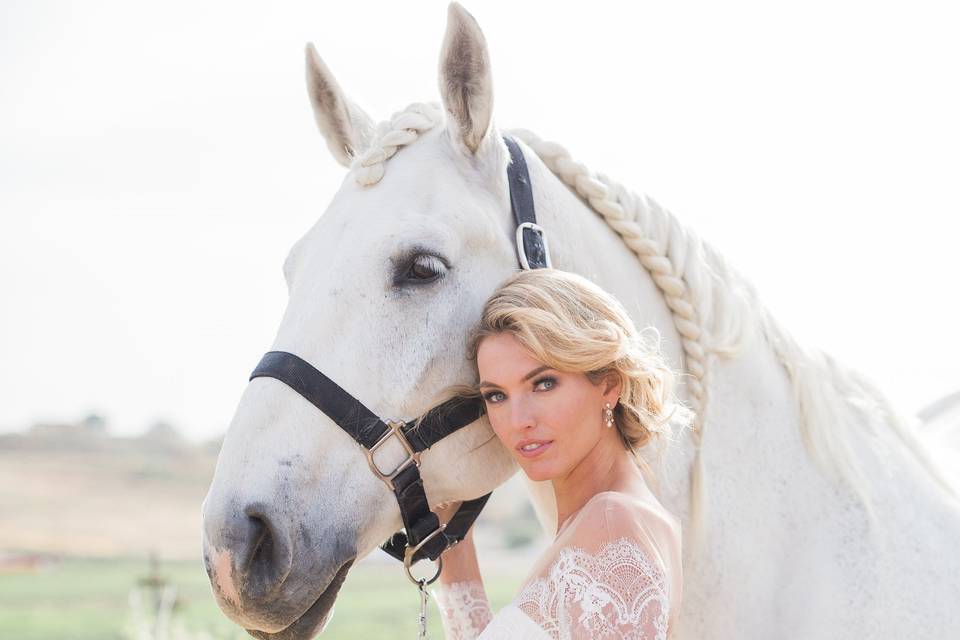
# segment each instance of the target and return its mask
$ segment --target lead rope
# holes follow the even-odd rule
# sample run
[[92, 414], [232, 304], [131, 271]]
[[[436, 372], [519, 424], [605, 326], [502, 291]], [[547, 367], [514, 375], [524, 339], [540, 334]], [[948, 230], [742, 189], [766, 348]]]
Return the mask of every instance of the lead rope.
[[428, 594], [426, 590], [426, 580], [422, 578], [417, 581], [420, 598], [420, 610], [418, 618], [418, 627], [419, 631], [418, 640], [426, 640], [427, 636], [427, 614]]
[[438, 569], [435, 575], [431, 579], [423, 578], [414, 578], [410, 571], [410, 567], [408, 563], [413, 554], [409, 553], [405, 562], [405, 567], [408, 578], [417, 586], [420, 600], [420, 607], [418, 617], [418, 640], [427, 640], [427, 618], [428, 596], [427, 587], [438, 579], [442, 570], [442, 557], [438, 557]]
[[[431, 579], [423, 578], [415, 578], [411, 572], [411, 568], [414, 556], [421, 546], [430, 539], [428, 537], [415, 547], [407, 547], [404, 559], [404, 566], [406, 574], [410, 581], [414, 583], [418, 588], [420, 600], [420, 608], [418, 616], [418, 640], [426, 640], [427, 636], [427, 616], [428, 594], [426, 587], [436, 581], [441, 574], [443, 565], [442, 560], [442, 554], [437, 559], [438, 566], [435, 574]], [[446, 527], [446, 523], [442, 523], [437, 531], [442, 532]]]

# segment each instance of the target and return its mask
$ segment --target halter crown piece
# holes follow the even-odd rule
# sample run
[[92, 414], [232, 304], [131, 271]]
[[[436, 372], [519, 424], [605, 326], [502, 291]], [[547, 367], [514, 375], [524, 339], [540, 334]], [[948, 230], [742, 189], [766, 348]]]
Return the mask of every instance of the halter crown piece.
[[[418, 420], [403, 421], [383, 420], [311, 364], [294, 354], [283, 351], [272, 351], [265, 354], [249, 378], [271, 377], [289, 386], [325, 414], [352, 437], [363, 449], [371, 470], [396, 496], [404, 527], [380, 546], [385, 552], [403, 562], [409, 579], [421, 586], [433, 582], [441, 574], [442, 562], [431, 581], [418, 580], [409, 572], [412, 564], [424, 558], [439, 561], [443, 552], [462, 540], [492, 494], [464, 502], [446, 525], [441, 524], [437, 515], [430, 510], [420, 474], [420, 454], [442, 439], [479, 419], [483, 412], [483, 400], [455, 398], [432, 408]], [[516, 223], [516, 246], [519, 263], [524, 270], [551, 266], [546, 239], [542, 228], [537, 224], [528, 169], [522, 151], [512, 138], [505, 135], [504, 139], [512, 158], [508, 170], [511, 206]], [[407, 454], [403, 462], [391, 470], [384, 471], [374, 462], [373, 453], [391, 439], [396, 439]]]

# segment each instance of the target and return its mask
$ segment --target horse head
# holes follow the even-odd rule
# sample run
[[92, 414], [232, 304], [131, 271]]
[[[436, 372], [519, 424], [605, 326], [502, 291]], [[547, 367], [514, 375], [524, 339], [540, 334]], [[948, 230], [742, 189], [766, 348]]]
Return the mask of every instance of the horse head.
[[[319, 127], [334, 158], [350, 170], [321, 218], [292, 248], [283, 266], [290, 298], [272, 349], [291, 352], [314, 365], [380, 417], [406, 419], [422, 415], [452, 383], [474, 383], [476, 374], [465, 354], [467, 336], [489, 294], [516, 268], [506, 171], [510, 156], [492, 120], [492, 85], [487, 47], [478, 25], [461, 6], [452, 3], [438, 71], [443, 106], [414, 104], [378, 126], [349, 99], [311, 45], [307, 49], [308, 92]], [[370, 470], [364, 451], [347, 433], [292, 389], [276, 379], [255, 377], [245, 389], [230, 425], [203, 508], [203, 556], [218, 604], [229, 617], [258, 637], [307, 638], [323, 628], [350, 564], [374, 550], [402, 525], [396, 498]], [[421, 471], [430, 504], [470, 499], [486, 494], [516, 471], [514, 460], [501, 446], [484, 418], [440, 441], [421, 456]], [[376, 454], [385, 469], [405, 456], [400, 447], [386, 446]]]

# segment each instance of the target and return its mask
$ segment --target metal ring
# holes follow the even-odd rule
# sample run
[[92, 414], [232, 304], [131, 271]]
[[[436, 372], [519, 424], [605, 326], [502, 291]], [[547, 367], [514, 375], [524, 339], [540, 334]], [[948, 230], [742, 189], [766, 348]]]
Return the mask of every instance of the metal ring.
[[430, 580], [426, 580], [423, 578], [415, 578], [410, 571], [411, 565], [408, 559], [412, 558], [412, 554], [409, 556], [405, 556], [404, 563], [405, 571], [408, 577], [414, 584], [426, 586], [431, 584], [437, 580], [442, 572], [443, 563], [442, 560], [442, 556], [439, 556], [436, 561], [438, 565], [436, 573]]
[[[429, 534], [414, 547], [407, 546], [404, 553], [404, 565], [408, 578], [416, 584], [420, 583], [419, 579], [414, 578], [410, 570], [413, 563], [413, 559], [417, 552], [429, 541], [434, 537], [444, 531], [446, 527], [446, 523], [441, 523], [438, 528]], [[442, 571], [442, 555], [437, 557], [438, 568], [436, 574], [425, 584], [428, 585], [436, 581]]]

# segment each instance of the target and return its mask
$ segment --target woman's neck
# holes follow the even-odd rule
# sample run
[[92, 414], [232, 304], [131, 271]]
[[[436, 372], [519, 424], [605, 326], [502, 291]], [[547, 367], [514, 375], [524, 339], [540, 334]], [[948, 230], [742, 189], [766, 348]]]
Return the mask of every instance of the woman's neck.
[[616, 491], [628, 493], [641, 490], [646, 485], [640, 470], [621, 442], [617, 433], [611, 429], [581, 461], [564, 478], [557, 478], [552, 481], [558, 510], [557, 531], [561, 528], [566, 520], [580, 509], [596, 494], [606, 491]]

